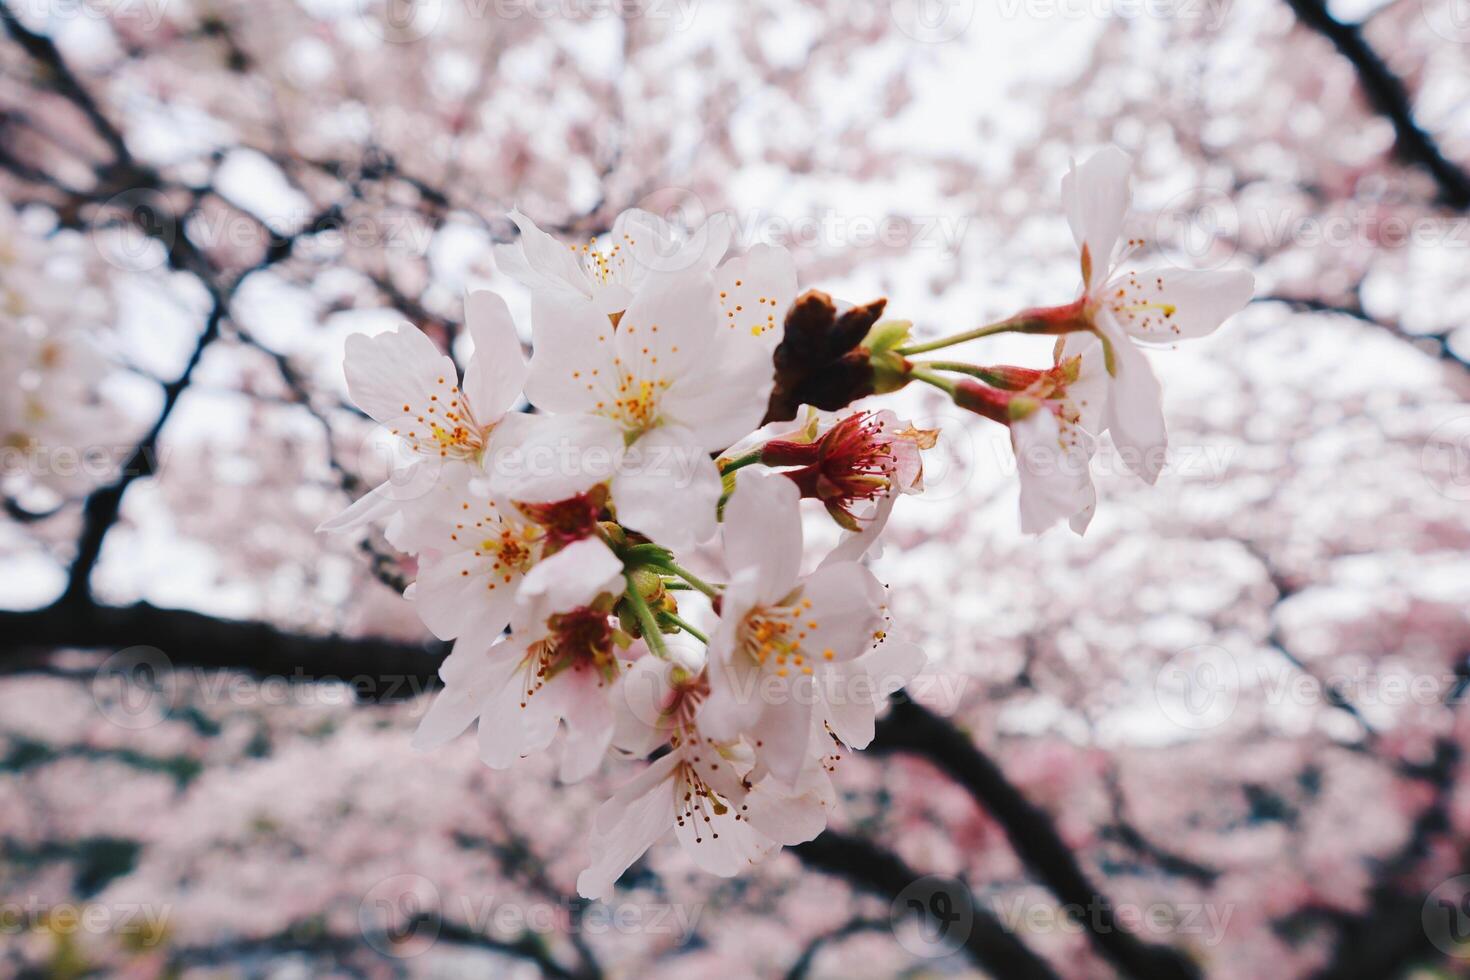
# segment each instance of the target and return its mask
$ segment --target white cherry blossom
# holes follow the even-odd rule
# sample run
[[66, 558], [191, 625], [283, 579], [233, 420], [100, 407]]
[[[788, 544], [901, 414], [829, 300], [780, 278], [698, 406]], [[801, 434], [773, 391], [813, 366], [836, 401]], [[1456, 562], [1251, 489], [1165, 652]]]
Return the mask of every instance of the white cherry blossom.
[[545, 499], [608, 481], [618, 521], [670, 547], [685, 547], [713, 536], [722, 482], [712, 456], [754, 428], [761, 418], [773, 382], [769, 359], [744, 353], [757, 338], [720, 331], [717, 293], [707, 273], [693, 271], [648, 278], [616, 324], [584, 304], [548, 303], [536, 325], [534, 352], [526, 385], [528, 398], [548, 417], [533, 424], [522, 446], [523, 460], [535, 457], [538, 447], [552, 450], [547, 459], [558, 460], [546, 474], [531, 464], [510, 475], [497, 466], [497, 487], [522, 499]]
[[543, 302], [585, 304], [598, 313], [611, 317], [627, 309], [642, 284], [653, 274], [690, 270], [710, 272], [726, 253], [731, 240], [731, 226], [724, 215], [717, 215], [687, 236], [656, 215], [640, 209], [628, 209], [619, 214], [606, 238], [566, 244], [539, 228], [527, 215], [515, 210], [509, 215], [521, 233], [515, 242], [495, 246], [495, 257], [500, 270], [531, 290], [537, 312]]
[[789, 421], [769, 424], [726, 454], [736, 458], [745, 451], [759, 451], [764, 464], [776, 467], [799, 487], [803, 498], [820, 499], [836, 522], [847, 531], [830, 556], [830, 560], [858, 560], [873, 551], [899, 497], [923, 492], [922, 451], [934, 447], [939, 431], [920, 429], [888, 409], [827, 412], [810, 409], [799, 425]]
[[1110, 346], [1112, 381], [1102, 426], [1111, 432], [1126, 465], [1150, 483], [1155, 482], [1163, 466], [1167, 437], [1162, 411], [1161, 388], [1144, 352], [1133, 341], [1158, 344], [1206, 336], [1249, 302], [1254, 290], [1253, 276], [1245, 270], [1190, 270], [1167, 266], [1140, 272], [1121, 268], [1130, 253], [1146, 243], [1138, 238], [1119, 244], [1131, 200], [1129, 155], [1110, 145], [1071, 170], [1062, 181], [1062, 195], [1072, 233], [1081, 253], [1082, 291], [1078, 311]]
[[520, 585], [511, 636], [490, 640], [480, 633], [460, 640], [439, 670], [445, 686], [421, 722], [413, 740], [416, 748], [430, 750], [459, 735], [477, 717], [481, 761], [493, 768], [506, 769], [522, 757], [549, 747], [563, 721], [567, 730], [561, 765], [562, 780], [575, 782], [598, 767], [612, 738], [613, 717], [609, 699], [610, 686], [622, 669], [609, 616], [610, 604], [599, 604], [599, 598], [622, 590], [622, 565], [600, 541], [588, 539], [570, 545], [531, 570]]
[[327, 532], [347, 532], [373, 522], [383, 522], [389, 541], [407, 552], [442, 543], [442, 532], [463, 508], [469, 483], [482, 474], [485, 456], [504, 440], [517, 419], [509, 413], [519, 399], [528, 366], [507, 307], [498, 294], [474, 290], [466, 298], [466, 323], [475, 347], [461, 384], [452, 360], [411, 323], [374, 336], [354, 335], [347, 338], [344, 368], [350, 397], [362, 410], [391, 433], [407, 457], [388, 479], [318, 529]]
[[701, 727], [718, 740], [742, 735], [754, 746], [758, 776], [767, 771], [793, 790], [804, 787], [827, 753], [824, 730], [851, 747], [862, 748], [872, 739], [874, 716], [889, 695], [899, 689], [923, 667], [923, 651], [907, 641], [890, 637], [884, 587], [860, 563], [830, 560], [806, 578], [800, 575], [803, 545], [798, 489], [779, 474], [743, 471], [725, 513], [724, 542], [730, 581], [721, 598], [720, 621], [710, 639], [711, 695], [701, 714]]
[[700, 727], [701, 707], [710, 694], [702, 651], [671, 644], [671, 659], [642, 658], [627, 672], [617, 704], [616, 745], [641, 756], [664, 744], [669, 750], [611, 796], [596, 812], [590, 844], [592, 864], [578, 876], [578, 892], [589, 899], [608, 898], [618, 877], [648, 849], [672, 830], [686, 853], [706, 872], [729, 877], [756, 863], [781, 846], [812, 839], [825, 828], [828, 811], [836, 802], [829, 782], [797, 796], [749, 779], [754, 755], [739, 739], [715, 740]]
[[598, 494], [580, 495], [554, 503], [527, 505], [496, 496], [481, 497], [467, 491], [449, 525], [435, 530], [440, 540], [432, 540], [420, 562], [418, 578], [405, 595], [414, 602], [421, 619], [441, 640], [475, 635], [491, 641], [511, 622], [520, 585], [531, 570], [569, 544], [586, 539], [592, 548], [608, 549], [596, 532], [602, 497]]

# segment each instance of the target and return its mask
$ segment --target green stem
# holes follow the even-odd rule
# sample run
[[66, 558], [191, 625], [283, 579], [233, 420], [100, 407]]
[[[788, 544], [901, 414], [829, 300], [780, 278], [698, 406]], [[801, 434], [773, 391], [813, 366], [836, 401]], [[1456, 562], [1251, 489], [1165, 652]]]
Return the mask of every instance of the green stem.
[[1007, 389], [1016, 387], [1003, 375], [985, 366], [970, 364], [965, 362], [936, 360], [930, 361], [914, 362], [913, 367], [933, 371], [942, 371], [962, 374], [973, 377], [993, 386]]
[[1026, 331], [1034, 321], [1027, 318], [1014, 317], [976, 328], [962, 333], [928, 342], [900, 348], [897, 353], [904, 356], [909, 356], [956, 345], [972, 340], [1000, 333], [1015, 331]]
[[662, 612], [660, 615], [671, 622], [703, 643], [708, 645], [709, 641], [707, 636], [701, 631], [681, 618], [676, 614], [669, 612]]
[[951, 379], [933, 373], [915, 365], [910, 373], [913, 378], [931, 385], [945, 392], [952, 397], [956, 394], [956, 382]]
[[713, 586], [699, 578], [692, 573], [670, 560], [663, 563], [665, 568], [707, 596], [712, 598], [718, 594], [718, 590]]
[[685, 582], [671, 579], [665, 579], [663, 584], [665, 589], [679, 591], [694, 591], [694, 587]]
[[985, 380], [988, 375], [994, 376], [987, 368], [965, 362], [936, 360], [932, 361], [913, 362], [915, 367], [937, 371], [944, 371], [964, 374]]
[[656, 565], [668, 560], [671, 556], [669, 550], [655, 544], [648, 543], [624, 547], [618, 555], [626, 564], [631, 566], [648, 565]]
[[757, 449], [737, 457], [725, 460], [720, 463], [720, 471], [722, 475], [731, 473], [747, 466], [759, 463], [761, 458], [761, 450]]
[[651, 651], [662, 659], [669, 659], [657, 621], [633, 581], [631, 573], [624, 572], [626, 585], [625, 598], [633, 610], [645, 640]]

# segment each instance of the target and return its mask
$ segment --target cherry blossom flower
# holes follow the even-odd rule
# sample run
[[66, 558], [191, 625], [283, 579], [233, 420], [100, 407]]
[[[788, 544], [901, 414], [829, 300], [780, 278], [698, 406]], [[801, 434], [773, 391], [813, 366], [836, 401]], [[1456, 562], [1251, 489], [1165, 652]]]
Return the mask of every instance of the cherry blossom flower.
[[1046, 312], [1053, 319], [1078, 318], [1108, 343], [1112, 379], [1103, 424], [1118, 445], [1126, 465], [1149, 483], [1155, 482], [1163, 466], [1167, 437], [1162, 412], [1161, 388], [1144, 352], [1132, 341], [1157, 344], [1206, 336], [1249, 302], [1254, 288], [1253, 276], [1245, 270], [1193, 270], [1165, 267], [1144, 271], [1125, 271], [1120, 268], [1130, 253], [1144, 245], [1143, 239], [1131, 238], [1119, 249], [1119, 241], [1131, 201], [1129, 155], [1111, 145], [1072, 169], [1063, 179], [1062, 195], [1072, 233], [1081, 253], [1082, 295], [1073, 305]]
[[1091, 334], [1077, 333], [1056, 346], [1053, 368], [1040, 370], [1008, 366], [985, 368], [991, 386], [967, 377], [955, 384], [954, 399], [957, 404], [1009, 426], [1020, 486], [1020, 522], [1023, 533], [1039, 534], [1060, 520], [1067, 520], [1078, 535], [1084, 533], [1096, 509], [1096, 494], [1089, 467], [1097, 445], [1096, 433], [1107, 396], [1108, 379], [1101, 342]]
[[861, 410], [844, 415], [809, 410], [805, 423], [793, 430], [789, 423], [773, 423], [763, 428], [755, 439], [762, 464], [774, 467], [792, 467], [781, 472], [798, 486], [802, 497], [820, 500], [834, 520], [848, 532], [835, 552], [841, 558], [857, 560], [870, 550], [881, 533], [900, 494], [919, 494], [923, 488], [922, 450], [934, 447], [939, 431], [924, 430], [902, 420], [891, 410]]
[[539, 562], [586, 538], [593, 547], [608, 548], [596, 534], [603, 493], [595, 492], [552, 503], [522, 505], [503, 498], [479, 498], [467, 492], [453, 523], [438, 532], [443, 540], [430, 541], [416, 581], [405, 594], [414, 603], [422, 621], [442, 640], [471, 635], [491, 640], [511, 622], [520, 583]]
[[687, 854], [705, 871], [727, 877], [746, 869], [783, 845], [810, 840], [825, 828], [828, 810], [836, 802], [828, 781], [798, 796], [774, 789], [767, 780], [756, 787], [748, 777], [755, 761], [749, 747], [738, 739], [716, 740], [701, 728], [701, 707], [710, 695], [702, 651], [671, 643], [670, 659], [642, 658], [629, 669], [621, 686], [615, 740], [618, 747], [642, 756], [667, 743], [668, 751], [619, 789], [597, 810], [590, 845], [593, 863], [577, 877], [578, 892], [591, 899], [608, 898], [618, 877], [671, 829]]
[[609, 697], [610, 686], [622, 670], [607, 596], [621, 591], [622, 565], [601, 541], [587, 539], [569, 545], [525, 574], [517, 597], [512, 636], [491, 640], [478, 633], [461, 639], [439, 670], [445, 686], [423, 719], [414, 738], [414, 746], [426, 751], [450, 741], [478, 717], [480, 757], [486, 765], [500, 770], [550, 745], [563, 721], [567, 729], [560, 770], [563, 781], [577, 781], [595, 770], [606, 753], [614, 729]]
[[452, 359], [441, 353], [429, 338], [410, 323], [374, 336], [353, 335], [347, 339], [345, 369], [349, 393], [359, 407], [396, 437], [409, 458], [392, 476], [318, 529], [327, 532], [346, 532], [376, 521], [384, 521], [389, 542], [406, 551], [419, 551], [430, 543], [442, 544], [442, 532], [462, 509], [469, 482], [481, 474], [485, 455], [505, 438], [514, 417], [507, 414], [519, 399], [527, 367], [509, 311], [498, 294], [475, 290], [466, 297], [466, 322], [475, 346], [461, 386]]
[[824, 728], [850, 747], [862, 748], [872, 739], [874, 716], [889, 694], [901, 688], [923, 666], [923, 651], [906, 641], [890, 637], [884, 587], [862, 565], [851, 561], [828, 561], [807, 578], [800, 575], [803, 546], [798, 489], [793, 482], [775, 473], [743, 472], [725, 514], [724, 545], [731, 580], [721, 598], [720, 621], [710, 642], [711, 695], [701, 714], [701, 725], [713, 738], [730, 739], [741, 733], [754, 744], [758, 774], [767, 771], [793, 790], [801, 788], [825, 755]]
[[[617, 520], [665, 545], [680, 548], [713, 536], [722, 479], [711, 457], [757, 426], [772, 384], [770, 361], [747, 351], [758, 339], [737, 331], [732, 335], [720, 331], [717, 293], [707, 273], [692, 271], [648, 278], [616, 324], [584, 304], [547, 303], [535, 326], [536, 346], [526, 384], [528, 398], [543, 412], [552, 413], [527, 427], [517, 458], [531, 463], [514, 471], [496, 463], [496, 487], [520, 500], [554, 499], [608, 481]], [[534, 466], [542, 448], [555, 463], [548, 470]]]
[[617, 216], [605, 243], [595, 238], [585, 243], [562, 243], [517, 210], [509, 215], [521, 232], [516, 242], [495, 246], [496, 261], [503, 272], [532, 290], [534, 306], [584, 303], [616, 321], [651, 275], [690, 272], [712, 272], [724, 325], [732, 332], [742, 332], [763, 341], [753, 347], [767, 358], [780, 340], [784, 315], [796, 296], [797, 280], [794, 262], [787, 249], [760, 243], [720, 264], [731, 245], [733, 226], [727, 214], [716, 214], [686, 235], [647, 210], [628, 209]]
[[695, 269], [710, 272], [728, 250], [732, 230], [724, 215], [718, 215], [686, 237], [658, 216], [640, 209], [628, 209], [618, 215], [604, 243], [595, 238], [583, 243], [563, 243], [537, 226], [529, 217], [516, 210], [509, 215], [521, 232], [516, 242], [494, 246], [495, 257], [500, 270], [533, 291], [533, 301], [538, 307], [542, 302], [587, 304], [598, 313], [611, 317], [627, 309], [639, 289], [651, 274]]

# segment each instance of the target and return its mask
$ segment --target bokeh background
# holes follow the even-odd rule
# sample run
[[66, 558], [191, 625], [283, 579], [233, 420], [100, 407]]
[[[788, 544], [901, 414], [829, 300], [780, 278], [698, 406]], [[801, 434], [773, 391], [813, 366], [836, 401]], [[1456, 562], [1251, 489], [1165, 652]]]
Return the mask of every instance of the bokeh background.
[[[4, 456], [0, 573], [0, 976], [684, 976], [1439, 977], [1466, 974], [1470, 955], [1470, 554], [1470, 9], [1463, 0], [828, 0], [3, 0], [0, 25], [0, 443]], [[904, 408], [945, 433], [928, 462], [929, 493], [901, 502], [877, 567], [932, 662], [869, 751], [839, 769], [845, 811], [826, 836], [733, 881], [699, 875], [673, 847], [655, 848], [604, 906], [574, 898], [591, 807], [625, 772], [561, 787], [543, 760], [493, 774], [466, 740], [426, 757], [407, 748], [441, 656], [398, 593], [414, 574], [382, 540], [330, 541], [312, 531], [380, 476], [371, 424], [345, 400], [343, 338], [410, 320], [459, 355], [464, 288], [500, 289], [526, 324], [528, 299], [490, 260], [515, 205], [569, 239], [597, 234], [630, 205], [689, 223], [729, 210], [741, 244], [786, 244], [810, 286], [856, 302], [887, 295], [891, 312], [933, 336], [1072, 297], [1077, 269], [1057, 190], [1068, 161], [1110, 141], [1136, 157], [1134, 228], [1157, 261], [1255, 270], [1257, 300], [1215, 337], [1156, 356], [1172, 432], [1171, 462], [1155, 489], [1124, 475], [1106, 444], [1096, 462], [1102, 502], [1089, 534], [1018, 535], [1014, 465], [1000, 428], [915, 393]], [[1001, 340], [974, 352], [992, 362], [1045, 363], [1044, 339]]]

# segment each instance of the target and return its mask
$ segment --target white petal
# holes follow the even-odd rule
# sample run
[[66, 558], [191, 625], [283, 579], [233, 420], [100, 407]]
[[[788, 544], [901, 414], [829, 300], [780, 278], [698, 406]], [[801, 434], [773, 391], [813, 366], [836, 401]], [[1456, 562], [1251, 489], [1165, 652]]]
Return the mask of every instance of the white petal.
[[711, 692], [699, 710], [698, 723], [702, 731], [719, 741], [732, 741], [753, 728], [759, 721], [764, 705], [760, 698], [762, 671], [752, 658], [735, 647], [741, 621], [749, 611], [757, 595], [758, 583], [736, 579], [729, 584], [723, 597], [722, 616], [711, 638], [708, 669]]
[[1074, 430], [1068, 434], [1083, 444], [1062, 445], [1061, 429], [1055, 416], [1047, 408], [1040, 408], [1027, 418], [1011, 423], [1011, 433], [1017, 464], [1020, 489], [1020, 522], [1023, 533], [1038, 534], [1055, 524], [1095, 505], [1095, 492], [1090, 475], [1090, 459], [1095, 442], [1084, 430]]
[[527, 372], [527, 365], [519, 337], [507, 306], [499, 295], [485, 290], [468, 292], [465, 303], [467, 327], [474, 344], [465, 375], [463, 389], [477, 421], [483, 425], [493, 423], [520, 399]]
[[[620, 426], [612, 420], [598, 415], [569, 414], [561, 415], [507, 416], [497, 428], [487, 460], [490, 490], [498, 496], [526, 503], [545, 503], [568, 499], [612, 478], [623, 455], [624, 439]], [[513, 422], [514, 431], [501, 438], [501, 429]]]
[[577, 541], [534, 566], [525, 576], [518, 591], [515, 623], [517, 631], [544, 629], [545, 620], [553, 615], [588, 605], [602, 593], [623, 591], [622, 565], [603, 540], [594, 537]]
[[595, 670], [585, 666], [568, 671], [549, 682], [567, 687], [564, 720], [567, 731], [563, 742], [559, 778], [563, 783], [573, 783], [585, 778], [598, 769], [610, 746], [614, 731], [613, 711], [609, 699], [610, 692]]
[[717, 527], [716, 508], [723, 489], [718, 468], [688, 429], [665, 424], [643, 435], [626, 451], [612, 483], [612, 496], [620, 523], [644, 534], [657, 543], [676, 549], [689, 548], [712, 537]]
[[759, 832], [743, 819], [736, 821], [732, 812], [720, 815], [712, 815], [708, 824], [698, 815], [687, 817], [682, 825], [676, 824], [675, 833], [685, 851], [702, 871], [722, 877], [730, 877], [745, 871], [758, 862], [776, 846], [774, 842]]
[[385, 520], [399, 509], [400, 503], [393, 495], [393, 483], [385, 482], [357, 499], [339, 514], [321, 523], [315, 530], [319, 533], [346, 533], [375, 522]]
[[900, 494], [891, 492], [878, 501], [877, 505], [865, 519], [859, 532], [844, 532], [840, 541], [822, 561], [823, 565], [859, 561], [876, 546]]
[[782, 845], [793, 845], [814, 839], [825, 829], [830, 812], [828, 804], [818, 793], [810, 792], [797, 795], [782, 787], [773, 779], [762, 780], [747, 796], [744, 816], [756, 830]]
[[514, 668], [518, 655], [514, 647], [503, 641], [491, 644], [458, 642], [441, 667], [439, 672], [446, 687], [435, 699], [413, 736], [411, 747], [421, 751], [433, 749], [448, 742], [463, 732], [497, 691], [504, 687]]
[[1155, 483], [1166, 461], [1167, 435], [1162, 406], [1162, 390], [1146, 355], [1113, 323], [1107, 313], [1102, 312], [1097, 323], [1111, 342], [1114, 352], [1115, 373], [1109, 396], [1105, 422], [1125, 466], [1151, 484]]
[[664, 713], [674, 693], [668, 677], [674, 664], [653, 656], [645, 656], [638, 659], [619, 679], [613, 699], [615, 726], [612, 742], [619, 748], [637, 756], [646, 756], [666, 740], [670, 731]]
[[1109, 146], [1094, 154], [1079, 167], [1074, 163], [1062, 182], [1062, 198], [1072, 232], [1079, 249], [1086, 247], [1090, 257], [1093, 282], [1101, 282], [1110, 272], [1113, 255], [1131, 199], [1130, 181], [1131, 157], [1115, 146]]
[[718, 212], [687, 235], [680, 234], [660, 218], [646, 212], [624, 212], [638, 215], [637, 231], [631, 253], [637, 265], [628, 277], [635, 288], [650, 275], [688, 272], [707, 273], [714, 269], [727, 252], [732, 238], [733, 228], [729, 216]]
[[1104, 429], [1104, 416], [1112, 380], [1107, 372], [1102, 343], [1093, 332], [1077, 332], [1064, 335], [1059, 341], [1057, 363], [1062, 363], [1074, 357], [1081, 357], [1078, 379], [1068, 385], [1064, 401], [1067, 407], [1077, 412], [1079, 426], [1096, 435]]
[[415, 609], [422, 621], [438, 638], [446, 640], [471, 633], [484, 637], [488, 643], [510, 623], [520, 573], [511, 570], [509, 583], [497, 571], [492, 575], [490, 558], [478, 556], [470, 549], [460, 549], [421, 563], [414, 599]]
[[652, 276], [637, 293], [620, 320], [615, 333], [615, 344], [621, 372], [630, 378], [633, 386], [643, 382], [658, 385], [662, 382], [671, 383], [704, 359], [714, 336], [717, 309], [713, 285], [707, 275], [697, 272]]
[[754, 571], [765, 587], [761, 591], [778, 599], [795, 587], [802, 559], [803, 537], [799, 490], [791, 480], [780, 474], [745, 469], [737, 473], [735, 493], [726, 504], [723, 536], [726, 564], [732, 577], [746, 571]]
[[517, 656], [511, 657], [517, 663], [506, 683], [488, 696], [481, 712], [478, 733], [479, 754], [482, 762], [493, 769], [507, 769], [525, 756], [546, 749], [555, 737], [562, 716], [560, 696], [554, 685], [547, 685], [528, 697], [525, 693], [526, 667], [517, 659], [525, 651], [513, 642]]
[[890, 633], [877, 647], [850, 664], [840, 665], [832, 694], [827, 699], [828, 712], [827, 721], [835, 734], [847, 745], [856, 749], [866, 748], [875, 734], [875, 718], [891, 694], [901, 689], [923, 668], [926, 658], [921, 648], [911, 641]]
[[666, 419], [691, 428], [701, 446], [710, 453], [724, 450], [758, 425], [765, 411], [774, 382], [774, 367], [769, 352], [750, 345], [736, 345], [723, 337], [701, 367], [678, 378], [664, 394], [659, 405]]
[[445, 405], [452, 397], [450, 389], [458, 386], [458, 378], [453, 361], [441, 352], [427, 336], [412, 324], [404, 324], [395, 329], [370, 336], [355, 333], [346, 339], [344, 368], [349, 394], [355, 404], [375, 420], [384, 424], [414, 420], [434, 406], [429, 397], [437, 395]]
[[743, 344], [752, 344], [764, 350], [768, 358], [783, 336], [785, 314], [796, 298], [798, 285], [794, 259], [784, 247], [757, 244], [741, 256], [734, 257], [720, 266], [715, 275], [721, 308], [720, 323], [722, 333]]
[[1108, 283], [1102, 290], [1101, 300], [1112, 313], [1117, 323], [1130, 335], [1144, 341], [1163, 342], [1201, 337], [1213, 332], [1229, 317], [1243, 309], [1249, 303], [1254, 291], [1254, 277], [1245, 270], [1187, 270], [1166, 268], [1122, 274]]
[[[815, 722], [819, 719], [811, 695], [812, 683], [808, 675], [797, 675], [808, 679], [797, 683], [764, 686], [760, 689], [774, 702], [766, 705], [754, 730], [748, 736], [760, 743], [756, 750], [757, 756], [774, 777], [789, 787], [796, 786], [805, 770], [816, 763], [820, 755]], [[783, 683], [794, 678], [782, 678]]]
[[519, 211], [512, 211], [509, 216], [519, 228], [520, 236], [515, 243], [496, 245], [494, 251], [497, 263], [502, 272], [535, 291], [566, 297], [572, 295], [585, 299], [591, 296], [592, 286], [577, 254], [571, 247], [539, 229], [532, 220]]
[[633, 780], [619, 788], [597, 811], [591, 848], [593, 853], [592, 864], [578, 875], [577, 886], [579, 894], [590, 899], [606, 899], [612, 894], [615, 881], [655, 843], [668, 832], [674, 821], [675, 806], [670, 778], [679, 760], [677, 753], [671, 753], [649, 766]]
[[593, 412], [614, 403], [619, 396], [620, 375], [615, 360], [615, 329], [607, 316], [583, 302], [550, 299], [537, 302], [533, 312], [533, 351], [525, 384], [525, 396], [540, 410], [548, 412]]
[[837, 563], [820, 567], [807, 580], [802, 589], [802, 598], [811, 602], [811, 606], [799, 615], [808, 634], [801, 642], [802, 649], [814, 662], [826, 660], [825, 652], [831, 649], [835, 661], [852, 660], [871, 648], [875, 634], [883, 628], [884, 588], [865, 567], [856, 563]]

